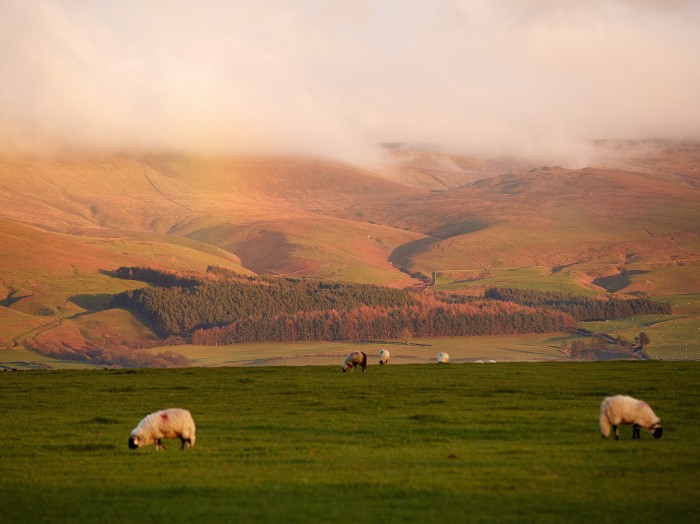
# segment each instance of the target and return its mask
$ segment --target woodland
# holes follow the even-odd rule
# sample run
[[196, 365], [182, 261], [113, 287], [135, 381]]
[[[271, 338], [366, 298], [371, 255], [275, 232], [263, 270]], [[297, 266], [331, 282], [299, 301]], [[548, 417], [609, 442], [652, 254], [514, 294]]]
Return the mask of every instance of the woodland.
[[184, 341], [200, 345], [219, 345], [246, 342], [265, 342], [395, 340], [432, 337], [560, 332], [569, 332], [575, 329], [577, 320], [612, 319], [646, 313], [670, 314], [670, 306], [642, 298], [625, 299], [576, 296], [568, 294], [491, 288], [481, 296], [461, 297], [452, 294], [401, 290], [368, 284], [332, 283], [311, 279], [278, 278], [245, 276], [222, 268], [210, 267], [205, 275], [174, 275], [147, 268], [121, 267], [116, 271], [121, 276], [159, 284], [119, 293], [113, 305], [131, 310], [153, 324], [162, 338], [180, 337]]

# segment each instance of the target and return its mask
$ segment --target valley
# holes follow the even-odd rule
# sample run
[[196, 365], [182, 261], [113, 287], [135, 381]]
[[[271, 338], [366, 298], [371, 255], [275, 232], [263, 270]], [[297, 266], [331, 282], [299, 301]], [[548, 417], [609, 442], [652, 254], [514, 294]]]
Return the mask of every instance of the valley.
[[[142, 266], [177, 272], [203, 272], [211, 265], [246, 274], [372, 284], [404, 289], [428, 289], [466, 295], [478, 294], [490, 286], [561, 291], [581, 295], [645, 296], [667, 300], [700, 293], [700, 145], [692, 143], [650, 142], [636, 143], [600, 141], [588, 167], [570, 168], [552, 165], [541, 159], [486, 158], [399, 146], [386, 149], [383, 164], [361, 167], [320, 159], [276, 157], [225, 158], [154, 154], [86, 155], [78, 157], [1, 157], [0, 162], [0, 349], [31, 349], [38, 339], [57, 339], [98, 345], [111, 338], [129, 346], [154, 338], [153, 328], [130, 312], [111, 307], [112, 296], [144, 284], [116, 277], [119, 266]], [[698, 316], [697, 304], [685, 315], [692, 331]]]

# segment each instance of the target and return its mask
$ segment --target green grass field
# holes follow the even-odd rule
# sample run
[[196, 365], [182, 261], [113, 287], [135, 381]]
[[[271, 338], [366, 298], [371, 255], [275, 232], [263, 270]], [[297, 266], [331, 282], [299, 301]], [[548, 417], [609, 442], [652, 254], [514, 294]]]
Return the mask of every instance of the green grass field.
[[674, 315], [642, 315], [616, 320], [610, 320], [602, 322], [585, 322], [581, 323], [585, 328], [610, 334], [614, 336], [621, 335], [632, 341], [642, 331], [650, 337], [651, 345], [647, 348], [647, 352], [653, 359], [666, 360], [700, 360], [700, 346], [698, 342], [700, 338], [700, 297], [697, 293], [664, 297], [660, 299], [671, 303]]
[[495, 360], [500, 362], [547, 361], [566, 359], [559, 349], [563, 340], [569, 339], [568, 335], [544, 334], [532, 335], [453, 337], [429, 339], [416, 339], [408, 343], [392, 342], [309, 342], [287, 343], [248, 343], [220, 346], [204, 346], [190, 345], [155, 347], [144, 351], [155, 353], [171, 350], [191, 358], [192, 365], [200, 367], [218, 366], [283, 365], [299, 366], [320, 365], [339, 366], [347, 353], [358, 350], [366, 352], [370, 366], [378, 364], [377, 355], [380, 349], [388, 349], [391, 353], [391, 364], [422, 364], [435, 363], [438, 352], [448, 352], [453, 363], [472, 362], [479, 360]]
[[[700, 515], [700, 364], [693, 362], [613, 362], [609, 363], [523, 363], [373, 366], [365, 373], [341, 374], [339, 366], [190, 368], [173, 370], [58, 371], [0, 372], [0, 429], [5, 439], [0, 450], [0, 522], [495, 522], [696, 522]], [[631, 441], [631, 427], [622, 427], [622, 441], [600, 439], [597, 408], [605, 395], [626, 392], [649, 401], [665, 425], [664, 437], [657, 441], [644, 431], [640, 441]], [[171, 405], [190, 409], [198, 426], [196, 448], [181, 452], [176, 441], [167, 441], [165, 453], [153, 449], [127, 450], [128, 433], [146, 413]]]
[[470, 271], [466, 270], [442, 271], [436, 274], [435, 289], [442, 291], [457, 291], [472, 288], [479, 290], [488, 287], [509, 287], [542, 291], [555, 291], [575, 294], [592, 295], [592, 291], [571, 280], [570, 271], [562, 271], [558, 273], [552, 273], [550, 268], [533, 266], [531, 267], [509, 268], [491, 268], [482, 271], [474, 270]]

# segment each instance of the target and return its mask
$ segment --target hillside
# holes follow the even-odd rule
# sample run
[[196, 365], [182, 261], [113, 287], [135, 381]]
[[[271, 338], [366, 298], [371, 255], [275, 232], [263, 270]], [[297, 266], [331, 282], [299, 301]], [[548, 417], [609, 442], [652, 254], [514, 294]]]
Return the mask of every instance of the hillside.
[[89, 237], [113, 237], [136, 232], [165, 233], [174, 239], [184, 237], [215, 246], [235, 255], [253, 272], [265, 274], [316, 274], [333, 278], [411, 285], [409, 280], [386, 260], [393, 249], [416, 238], [414, 234], [374, 224], [372, 218], [378, 210], [403, 205], [426, 192], [385, 180], [361, 170], [339, 165], [289, 159], [214, 160], [195, 158], [153, 156], [145, 158], [109, 157], [81, 160], [6, 160], [0, 164], [1, 217], [47, 230]]
[[[577, 170], [543, 168], [520, 173], [508, 174], [475, 182], [454, 190], [442, 192], [416, 205], [397, 219], [399, 223], [415, 227], [421, 223], [429, 238], [403, 247], [395, 261], [413, 271], [442, 271], [466, 269], [542, 266], [550, 271], [568, 270], [583, 285], [595, 284], [594, 280], [634, 271], [640, 274], [675, 266], [680, 274], [697, 265], [700, 248], [700, 205], [700, 189], [679, 179], [673, 183], [659, 176], [610, 169], [592, 168]], [[625, 291], [644, 291], [657, 294], [666, 292], [650, 280], [648, 285], [638, 285]]]
[[112, 295], [142, 284], [117, 279], [113, 272], [121, 265], [199, 272], [214, 264], [245, 274], [301, 276], [412, 288], [436, 275], [436, 286], [467, 293], [492, 285], [548, 289], [587, 294], [609, 292], [658, 296], [700, 292], [700, 145], [659, 142], [627, 143], [600, 142], [588, 168], [572, 169], [530, 159], [486, 158], [402, 147], [387, 149], [384, 164], [365, 168], [316, 159], [288, 158], [209, 158], [175, 155], [119, 155], [54, 158], [0, 158], [0, 295], [2, 347], [19, 346], [36, 335], [63, 337], [96, 344], [115, 336], [125, 343], [154, 336], [150, 327], [127, 315], [108, 309]]

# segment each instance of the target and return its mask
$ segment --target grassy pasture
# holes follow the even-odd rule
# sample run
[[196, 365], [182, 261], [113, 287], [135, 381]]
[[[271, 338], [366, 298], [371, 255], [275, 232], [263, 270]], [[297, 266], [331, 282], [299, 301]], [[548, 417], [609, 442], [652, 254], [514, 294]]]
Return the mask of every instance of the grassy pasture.
[[450, 291], [457, 291], [470, 288], [481, 290], [488, 287], [509, 287], [523, 289], [529, 289], [541, 291], [554, 291], [584, 295], [593, 294], [590, 290], [583, 287], [571, 279], [569, 269], [556, 273], [552, 273], [550, 268], [538, 266], [530, 267], [506, 268], [491, 268], [487, 270], [464, 270], [442, 271], [437, 273], [435, 286], [437, 290]]
[[[0, 453], [0, 522], [437, 522], [695, 522], [700, 515], [700, 370], [698, 362], [616, 362], [612, 363], [524, 363], [374, 366], [365, 373], [342, 374], [336, 366], [225, 368], [209, 369], [21, 372], [0, 374], [0, 429], [5, 437]], [[127, 450], [127, 435], [144, 414], [169, 405], [190, 408], [198, 427], [196, 448], [181, 453], [175, 441], [166, 442], [167, 451]], [[644, 431], [640, 441], [631, 441], [631, 427], [622, 427], [622, 441], [600, 439], [597, 419], [598, 405], [604, 396], [624, 391], [648, 400], [665, 423], [665, 437], [657, 441]]]
[[170, 347], [156, 347], [144, 351], [157, 353], [169, 350], [188, 356], [195, 366], [256, 365], [294, 365], [298, 366], [319, 365], [339, 365], [347, 353], [358, 350], [363, 351], [368, 355], [369, 365], [376, 365], [378, 351], [383, 348], [391, 351], [391, 364], [418, 364], [435, 363], [438, 352], [448, 352], [453, 363], [492, 359], [500, 362], [561, 360], [566, 357], [558, 350], [563, 340], [567, 339], [568, 335], [537, 334], [511, 336], [449, 337], [434, 339], [415, 339], [410, 344], [374, 342], [311, 342], [289, 343], [246, 343], [222, 346], [208, 346], [186, 345]]
[[581, 324], [586, 328], [603, 332], [616, 336], [621, 335], [629, 340], [633, 340], [642, 331], [650, 337], [652, 344], [647, 348], [647, 352], [653, 359], [674, 360], [698, 360], [700, 356], [700, 347], [698, 343], [700, 336], [700, 316], [673, 317], [658, 315], [643, 315], [619, 320], [610, 320], [602, 322], [586, 322]]
[[[488, 287], [507, 287], [545, 291], [553, 291], [583, 295], [593, 295], [598, 293], [591, 288], [592, 275], [602, 271], [614, 273], [620, 267], [620, 262], [611, 257], [609, 264], [600, 259], [595, 263], [575, 263], [554, 273], [550, 267], [534, 266], [503, 268], [443, 270], [436, 272], [435, 289], [446, 291], [471, 291], [477, 293]], [[696, 295], [700, 281], [700, 264], [694, 263], [657, 267], [649, 262], [626, 266], [630, 274], [620, 274], [618, 283], [614, 290], [628, 293], [639, 292], [658, 296], [663, 292], [665, 300], [674, 296], [682, 296], [694, 291]], [[425, 274], [430, 274], [430, 270], [424, 270]]]
[[644, 332], [651, 338], [651, 345], [647, 348], [647, 352], [653, 359], [670, 360], [700, 360], [700, 354], [700, 303], [700, 294], [694, 293], [659, 298], [670, 303], [673, 310], [674, 315], [640, 315], [617, 320], [611, 320], [600, 322], [584, 322], [581, 326], [596, 331], [604, 332], [614, 336], [621, 335], [632, 341], [640, 332]]

